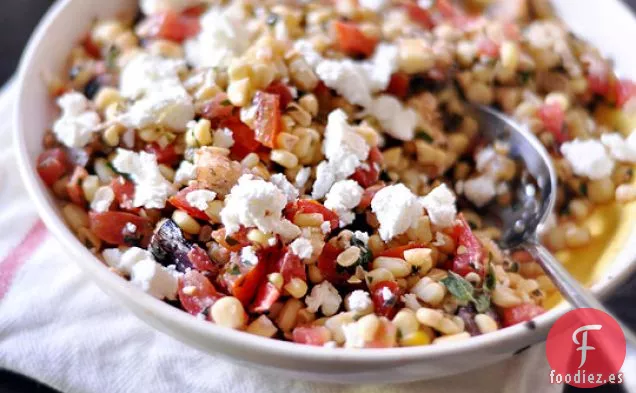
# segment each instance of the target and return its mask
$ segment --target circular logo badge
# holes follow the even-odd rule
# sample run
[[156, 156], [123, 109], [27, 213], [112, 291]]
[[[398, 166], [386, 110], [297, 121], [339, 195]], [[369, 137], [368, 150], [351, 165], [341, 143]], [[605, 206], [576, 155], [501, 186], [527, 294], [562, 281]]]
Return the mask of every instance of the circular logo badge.
[[622, 376], [618, 375], [626, 356], [626, 341], [623, 333], [617, 322], [609, 314], [593, 309], [577, 309], [567, 313], [558, 320], [550, 330], [547, 338], [546, 349], [547, 358], [552, 370], [550, 377], [552, 383], [565, 383], [575, 387], [584, 388], [592, 388], [608, 383], [622, 383]]

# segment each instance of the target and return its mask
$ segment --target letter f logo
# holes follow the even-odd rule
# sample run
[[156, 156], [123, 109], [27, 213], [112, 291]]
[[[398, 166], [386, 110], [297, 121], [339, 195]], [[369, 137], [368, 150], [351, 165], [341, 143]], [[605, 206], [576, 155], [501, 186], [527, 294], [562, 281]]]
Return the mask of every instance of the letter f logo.
[[[578, 345], [580, 344], [580, 347], [577, 348], [577, 351], [581, 351], [581, 362], [578, 368], [580, 369], [586, 362], [586, 355], [588, 350], [595, 350], [596, 348], [587, 345], [587, 341], [588, 331], [593, 330], [602, 330], [602, 325], [598, 325], [586, 325], [579, 328], [574, 331], [572, 337], [573, 342]], [[578, 340], [577, 335], [582, 332], [582, 339], [580, 343]]]

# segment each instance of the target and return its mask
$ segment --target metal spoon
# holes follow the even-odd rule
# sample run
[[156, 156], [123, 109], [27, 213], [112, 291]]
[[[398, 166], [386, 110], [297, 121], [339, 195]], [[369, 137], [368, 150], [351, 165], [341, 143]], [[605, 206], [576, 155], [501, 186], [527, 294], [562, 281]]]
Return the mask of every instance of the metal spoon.
[[563, 295], [575, 308], [591, 308], [600, 310], [612, 316], [621, 326], [627, 341], [636, 349], [636, 335], [615, 317], [586, 289], [578, 283], [544, 246], [539, 243], [537, 231], [539, 225], [546, 223], [555, 205], [557, 193], [557, 178], [550, 156], [539, 140], [529, 131], [498, 111], [482, 106], [476, 106], [473, 111], [480, 127], [480, 133], [491, 141], [505, 140], [510, 145], [510, 157], [523, 162], [528, 175], [534, 179], [534, 183], [522, 180], [516, 190], [516, 202], [510, 207], [493, 207], [489, 210], [501, 221], [502, 237], [498, 243], [505, 249], [521, 248], [526, 250], [535, 258]]

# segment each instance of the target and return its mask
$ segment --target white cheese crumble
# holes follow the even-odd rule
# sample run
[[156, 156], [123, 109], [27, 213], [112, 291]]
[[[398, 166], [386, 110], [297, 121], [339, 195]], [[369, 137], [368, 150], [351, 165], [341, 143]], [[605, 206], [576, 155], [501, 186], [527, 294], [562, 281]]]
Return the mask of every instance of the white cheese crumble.
[[184, 160], [180, 164], [175, 173], [174, 179], [174, 183], [178, 185], [187, 185], [189, 181], [196, 179], [196, 166], [188, 161]]
[[357, 322], [352, 322], [354, 323], [349, 323], [342, 326], [342, 330], [345, 337], [345, 348], [365, 348], [365, 343], [364, 336], [361, 331], [361, 328]]
[[324, 60], [322, 56], [316, 51], [311, 43], [307, 40], [303, 39], [300, 39], [294, 42], [294, 49], [303, 56], [307, 64], [314, 69]]
[[618, 161], [632, 163], [636, 163], [636, 132], [632, 132], [626, 139], [623, 139], [622, 134], [616, 133], [602, 134], [601, 141], [609, 151], [612, 157]]
[[413, 139], [415, 134], [415, 130], [419, 120], [418, 115], [413, 109], [404, 107], [400, 101], [394, 97], [389, 95], [381, 95], [373, 100], [370, 108], [369, 113], [377, 118], [384, 131], [395, 138], [404, 141], [408, 141]]
[[152, 154], [144, 152], [137, 153], [126, 149], [119, 148], [115, 157], [112, 162], [113, 166], [118, 172], [130, 175], [136, 185], [133, 203], [134, 207], [159, 208], [164, 208], [167, 198], [177, 192], [172, 184], [162, 176], [157, 163], [156, 156]]
[[342, 301], [342, 299], [336, 288], [328, 281], [323, 281], [323, 282], [313, 287], [310, 295], [305, 297], [305, 301], [308, 310], [315, 313], [320, 309], [325, 316], [333, 316], [338, 310]]
[[360, 203], [364, 190], [356, 181], [350, 180], [342, 180], [335, 183], [327, 194], [324, 204], [325, 207], [335, 212], [339, 218], [341, 227], [345, 227], [353, 222], [355, 218], [355, 214], [352, 210]]
[[95, 193], [90, 205], [91, 210], [96, 212], [101, 213], [108, 211], [115, 198], [115, 194], [110, 186], [103, 186], [98, 188]]
[[331, 232], [331, 225], [329, 221], [324, 221], [321, 225], [320, 227], [323, 234], [327, 234]]
[[366, 246], [368, 245], [369, 238], [369, 234], [365, 232], [359, 231], [355, 231], [353, 235], [355, 239], [359, 240], [361, 242]]
[[252, 246], [246, 246], [241, 249], [240, 257], [243, 262], [253, 266], [256, 266], [259, 262], [258, 256], [256, 254]]
[[197, 190], [191, 191], [186, 194], [186, 200], [190, 206], [200, 210], [205, 211], [208, 207], [209, 202], [213, 201], [217, 197], [217, 193], [209, 190], [201, 189]]
[[497, 190], [495, 182], [490, 176], [484, 175], [467, 180], [463, 184], [463, 192], [466, 198], [478, 207], [482, 207], [489, 203], [497, 194]]
[[295, 179], [295, 183], [296, 187], [301, 188], [305, 186], [310, 177], [311, 173], [311, 168], [309, 167], [302, 167], [298, 172], [296, 175]]
[[225, 148], [230, 149], [234, 144], [233, 133], [230, 129], [226, 128], [222, 128], [214, 131], [213, 136], [213, 145], [217, 147]]
[[69, 147], [79, 148], [84, 146], [89, 143], [96, 128], [100, 122], [100, 116], [94, 111], [90, 110], [89, 101], [83, 94], [76, 92], [69, 92], [58, 98], [57, 103], [62, 111], [61, 117], [53, 124], [53, 131], [59, 141]]
[[584, 140], [576, 139], [572, 141], [564, 143], [561, 147], [561, 152], [569, 163], [574, 173], [579, 176], [584, 176], [594, 180], [599, 180], [610, 176], [614, 167], [614, 162], [601, 142], [597, 140]]
[[493, 147], [489, 146], [481, 150], [477, 153], [475, 157], [476, 169], [480, 172], [485, 172], [492, 161], [496, 158], [497, 154]]
[[394, 237], [407, 231], [416, 221], [422, 214], [422, 208], [418, 202], [417, 198], [407, 187], [402, 184], [396, 184], [384, 188], [377, 192], [373, 198], [371, 204], [372, 211], [376, 216], [380, 224], [379, 231], [380, 236], [384, 241], [388, 241]]
[[313, 252], [313, 248], [310, 240], [303, 238], [299, 238], [295, 240], [290, 244], [290, 249], [292, 253], [296, 255], [302, 259], [308, 259], [312, 256]]
[[239, 230], [241, 226], [248, 227], [256, 227], [264, 233], [276, 233], [288, 240], [294, 239], [300, 235], [300, 229], [288, 220], [282, 218], [282, 211], [288, 202], [284, 193], [273, 184], [260, 179], [255, 179], [250, 175], [243, 175], [225, 199], [225, 206], [220, 213], [222, 222], [226, 229], [228, 235], [234, 233]]
[[228, 67], [232, 58], [239, 56], [250, 46], [250, 35], [245, 25], [231, 8], [225, 8], [213, 7], [201, 16], [201, 24], [202, 28], [199, 34], [195, 37], [188, 40], [184, 44], [184, 48], [187, 61], [198, 68], [219, 67]]
[[376, 12], [380, 11], [386, 7], [389, 2], [388, 0], [359, 0], [359, 5], [363, 7], [371, 10]]
[[123, 252], [116, 248], [107, 249], [103, 250], [102, 255], [106, 264], [121, 273], [129, 275], [133, 266], [140, 261], [144, 259], [152, 258], [152, 255], [146, 250], [136, 247], [132, 247]]
[[440, 232], [436, 232], [435, 235], [435, 240], [432, 244], [432, 245], [437, 247], [441, 247], [445, 246], [446, 243], [444, 235]]
[[137, 99], [154, 91], [158, 90], [161, 84], [174, 82], [179, 83], [179, 74], [188, 70], [185, 61], [177, 59], [169, 59], [142, 52], [132, 58], [121, 71], [119, 88], [122, 95], [127, 98], [133, 99]]
[[455, 205], [456, 201], [455, 195], [453, 193], [445, 184], [441, 184], [424, 197], [420, 198], [420, 203], [426, 210], [433, 224], [441, 228], [452, 226], [456, 218], [457, 210]]
[[278, 173], [270, 177], [270, 182], [276, 186], [280, 191], [284, 193], [286, 197], [288, 202], [292, 202], [299, 198], [299, 192], [297, 188], [289, 182], [285, 175], [281, 173]]
[[370, 309], [374, 305], [370, 297], [369, 293], [363, 290], [355, 290], [349, 295], [348, 302], [350, 311], [358, 312], [362, 312]]
[[352, 175], [359, 166], [367, 159], [370, 149], [364, 138], [357, 133], [353, 127], [349, 125], [346, 114], [342, 109], [338, 109], [330, 113], [325, 131], [322, 150], [328, 161], [321, 162], [317, 167], [316, 180], [314, 184], [312, 196], [315, 200], [324, 197], [336, 181], [343, 180]]
[[143, 13], [147, 15], [150, 15], [166, 11], [173, 11], [179, 13], [183, 11], [188, 8], [196, 6], [201, 4], [201, 0], [140, 0], [140, 7]]

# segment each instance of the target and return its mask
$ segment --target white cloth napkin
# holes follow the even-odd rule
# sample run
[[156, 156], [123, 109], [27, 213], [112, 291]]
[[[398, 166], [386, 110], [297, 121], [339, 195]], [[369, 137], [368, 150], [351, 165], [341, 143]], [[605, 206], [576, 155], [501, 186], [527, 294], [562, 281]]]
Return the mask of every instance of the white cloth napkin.
[[201, 353], [146, 325], [126, 309], [108, 297], [70, 261], [62, 248], [48, 232], [37, 216], [19, 179], [12, 150], [11, 125], [11, 90], [0, 96], [0, 155], [0, 367], [26, 375], [66, 393], [143, 392], [197, 393], [280, 392], [298, 393], [383, 392], [400, 393], [453, 392], [559, 392], [562, 387], [549, 384], [549, 371], [543, 345], [536, 346], [503, 363], [462, 375], [437, 380], [398, 385], [365, 385], [349, 386], [295, 381], [234, 364], [226, 359]]

